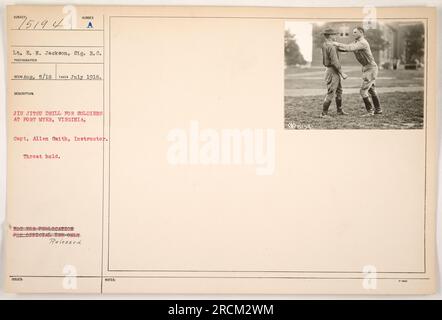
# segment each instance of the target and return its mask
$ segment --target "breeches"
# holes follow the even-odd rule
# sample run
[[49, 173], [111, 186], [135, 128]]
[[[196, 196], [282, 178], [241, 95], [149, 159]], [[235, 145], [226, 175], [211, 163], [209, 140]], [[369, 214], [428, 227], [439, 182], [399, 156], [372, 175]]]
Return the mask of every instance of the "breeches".
[[342, 91], [341, 78], [339, 74], [332, 68], [327, 68], [325, 76], [325, 80], [327, 89], [327, 93], [325, 99], [325, 101], [332, 101], [335, 96], [337, 99], [341, 99], [342, 95]]
[[378, 71], [378, 67], [376, 66], [364, 66], [362, 69], [362, 82], [360, 90], [360, 95], [361, 93], [362, 98], [368, 97], [370, 93], [370, 95], [377, 95], [375, 85], [375, 81], [377, 77]]

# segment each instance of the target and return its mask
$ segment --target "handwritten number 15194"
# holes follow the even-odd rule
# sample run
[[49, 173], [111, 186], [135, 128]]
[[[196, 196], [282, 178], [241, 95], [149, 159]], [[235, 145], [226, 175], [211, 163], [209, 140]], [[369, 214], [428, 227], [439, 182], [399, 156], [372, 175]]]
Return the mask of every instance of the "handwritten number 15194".
[[20, 18], [23, 20], [20, 24], [17, 29], [20, 30], [33, 30], [52, 29], [56, 29], [61, 27], [64, 19], [64, 17], [59, 19], [53, 20], [44, 19], [42, 20], [30, 19], [26, 16]]

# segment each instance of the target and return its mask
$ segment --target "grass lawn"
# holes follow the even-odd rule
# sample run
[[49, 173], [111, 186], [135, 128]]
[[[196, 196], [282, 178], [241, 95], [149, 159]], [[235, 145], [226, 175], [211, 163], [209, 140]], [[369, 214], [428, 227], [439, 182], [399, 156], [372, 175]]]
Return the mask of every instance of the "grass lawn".
[[[285, 71], [285, 89], [292, 89], [325, 88], [324, 79], [324, 67], [307, 68], [302, 69], [294, 67], [288, 67]], [[376, 84], [379, 87], [395, 87], [424, 86], [424, 72], [423, 68], [418, 70], [379, 70], [378, 77]], [[343, 67], [344, 72], [349, 75], [349, 79], [343, 81], [344, 88], [356, 88], [360, 87], [361, 81], [361, 67], [347, 67]]]
[[330, 118], [326, 119], [320, 118], [324, 96], [296, 97], [285, 96], [285, 128], [288, 129], [419, 129], [423, 128], [423, 121], [424, 117], [423, 108], [423, 91], [418, 92], [401, 92], [385, 93], [380, 95], [381, 104], [383, 109], [383, 114], [370, 117], [361, 117], [365, 112], [364, 104], [359, 94], [343, 95], [343, 104], [344, 110], [350, 114], [342, 117], [336, 114], [336, 106], [334, 102], [331, 105], [329, 111]]

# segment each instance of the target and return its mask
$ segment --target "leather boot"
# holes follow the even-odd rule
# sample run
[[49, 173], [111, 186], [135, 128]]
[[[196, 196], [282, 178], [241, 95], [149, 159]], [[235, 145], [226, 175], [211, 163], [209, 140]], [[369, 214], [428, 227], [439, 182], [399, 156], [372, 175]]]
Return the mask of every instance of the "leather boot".
[[347, 115], [349, 114], [345, 112], [342, 108], [342, 99], [340, 98], [336, 98], [335, 100], [337, 108], [337, 114], [340, 115]]
[[373, 107], [369, 98], [370, 97], [364, 97], [363, 99], [366, 109], [368, 113], [367, 115], [372, 115], [374, 114], [373, 109]]
[[372, 99], [375, 111], [374, 110], [374, 114], [382, 114], [382, 112], [383, 112], [381, 108], [379, 99], [377, 95], [372, 95]]
[[321, 117], [325, 117], [329, 115], [328, 114], [329, 107], [331, 103], [331, 101], [324, 101], [323, 106], [323, 110], [321, 114]]

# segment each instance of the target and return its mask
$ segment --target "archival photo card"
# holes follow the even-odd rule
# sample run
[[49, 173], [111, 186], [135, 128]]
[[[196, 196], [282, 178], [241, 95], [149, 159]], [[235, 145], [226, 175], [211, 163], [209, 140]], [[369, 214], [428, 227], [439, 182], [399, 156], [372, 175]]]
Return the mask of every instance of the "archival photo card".
[[285, 72], [285, 97], [284, 101], [285, 129], [422, 129], [424, 121], [426, 69], [427, 65], [425, 49], [426, 41], [425, 25], [423, 21], [415, 20], [379, 19], [375, 21], [350, 20], [334, 21], [315, 21], [311, 22], [287, 21], [285, 25], [284, 42]]

